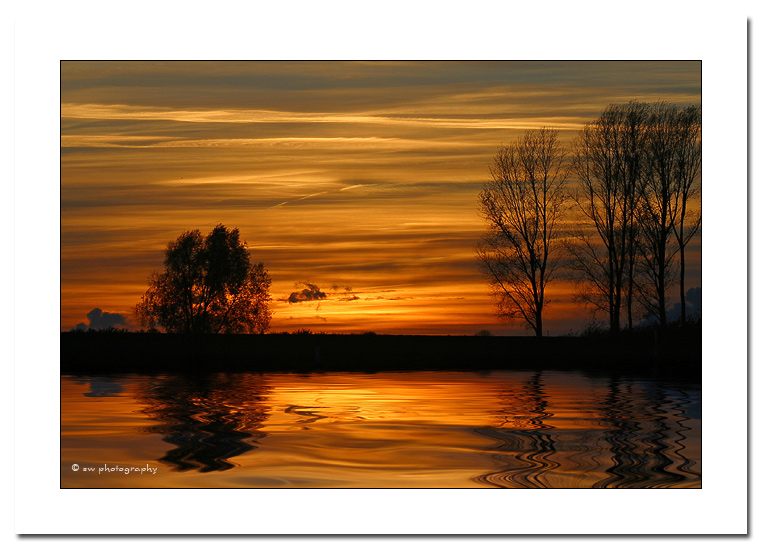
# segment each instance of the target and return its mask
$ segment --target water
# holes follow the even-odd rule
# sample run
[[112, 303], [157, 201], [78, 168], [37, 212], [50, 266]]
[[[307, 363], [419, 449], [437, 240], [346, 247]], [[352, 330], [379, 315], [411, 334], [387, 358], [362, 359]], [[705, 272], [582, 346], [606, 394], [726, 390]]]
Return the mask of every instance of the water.
[[497, 371], [487, 372], [322, 373], [318, 374], [262, 373], [209, 374], [201, 377], [128, 375], [108, 377], [61, 376], [61, 487], [240, 488], [480, 488], [701, 487], [700, 435], [701, 431], [700, 390], [698, 386], [629, 378], [588, 376], [579, 373]]

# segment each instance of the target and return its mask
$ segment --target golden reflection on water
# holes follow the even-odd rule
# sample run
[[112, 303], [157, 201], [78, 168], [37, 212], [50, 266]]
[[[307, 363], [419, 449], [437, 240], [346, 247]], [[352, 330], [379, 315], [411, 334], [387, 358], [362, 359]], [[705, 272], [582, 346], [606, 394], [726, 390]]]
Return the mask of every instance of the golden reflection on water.
[[202, 376], [147, 376], [87, 377], [61, 376], [62, 444], [61, 487], [162, 487], [431, 488], [518, 487], [700, 487], [700, 390], [650, 381], [587, 377], [573, 373], [499, 371], [482, 373], [441, 372], [293, 374], [214, 374]]

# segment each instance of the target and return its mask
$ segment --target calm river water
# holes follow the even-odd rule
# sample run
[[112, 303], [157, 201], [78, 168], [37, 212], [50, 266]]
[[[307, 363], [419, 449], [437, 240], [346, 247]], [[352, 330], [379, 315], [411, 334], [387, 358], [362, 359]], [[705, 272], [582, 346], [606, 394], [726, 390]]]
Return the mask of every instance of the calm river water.
[[108, 377], [61, 376], [61, 487], [232, 488], [476, 488], [701, 487], [700, 437], [701, 433], [700, 387], [649, 380], [555, 372], [492, 371], [488, 372], [321, 373], [317, 374], [263, 373], [210, 374], [201, 377], [128, 375]]

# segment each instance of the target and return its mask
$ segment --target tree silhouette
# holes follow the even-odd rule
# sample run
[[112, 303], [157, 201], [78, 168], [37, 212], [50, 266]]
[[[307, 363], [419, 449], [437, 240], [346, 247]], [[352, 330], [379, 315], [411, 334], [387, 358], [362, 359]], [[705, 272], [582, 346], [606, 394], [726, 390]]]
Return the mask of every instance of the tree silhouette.
[[480, 195], [481, 212], [489, 226], [489, 231], [479, 244], [477, 255], [496, 296], [499, 316], [509, 321], [520, 321], [533, 330], [539, 338], [543, 334], [543, 309], [547, 303], [545, 292], [557, 265], [554, 253], [557, 246], [557, 223], [561, 216], [565, 198], [563, 192], [566, 174], [562, 167], [565, 152], [558, 143], [558, 130], [544, 128], [536, 131], [529, 131], [510, 146], [500, 146], [490, 168], [492, 180], [486, 184]]
[[659, 319], [660, 326], [666, 324], [666, 312], [667, 288], [672, 281], [672, 261], [676, 252], [672, 242], [673, 230], [677, 209], [678, 192], [675, 179], [677, 168], [677, 152], [678, 148], [676, 126], [678, 111], [677, 106], [660, 103], [654, 106], [650, 115], [646, 135], [646, 162], [641, 189], [641, 197], [637, 215], [641, 231], [640, 248], [640, 270], [646, 281], [640, 286], [640, 297], [649, 314]]
[[702, 114], [700, 106], [689, 106], [680, 112], [676, 121], [676, 129], [678, 133], [677, 172], [675, 176], [678, 196], [677, 205], [677, 213], [674, 225], [674, 231], [680, 255], [680, 272], [679, 276], [681, 308], [681, 322], [684, 326], [686, 320], [685, 259], [685, 250], [688, 243], [699, 230], [701, 222], [701, 211], [689, 211], [689, 202], [700, 193], [700, 182], [695, 181], [700, 175], [702, 158], [701, 153], [702, 148], [701, 127]]
[[159, 328], [172, 333], [262, 333], [268, 328], [271, 315], [268, 305], [270, 278], [262, 264], [252, 264], [244, 242], [240, 241], [238, 229], [229, 230], [223, 225], [218, 225], [205, 237], [197, 230], [182, 233], [175, 241], [168, 243], [164, 259], [165, 271], [151, 274], [149, 288], [133, 311], [141, 326], [151, 329]]
[[579, 299], [608, 314], [610, 331], [619, 332], [623, 310], [627, 312], [628, 328], [633, 326], [634, 296], [649, 315], [666, 324], [668, 291], [675, 278], [675, 256], [680, 254], [680, 287], [683, 323], [685, 315], [685, 248], [700, 227], [700, 213], [690, 211], [690, 203], [700, 191], [697, 182], [701, 166], [700, 107], [692, 106], [684, 108], [665, 103], [650, 104], [632, 102], [622, 105], [609, 105], [597, 120], [585, 126], [574, 143], [572, 169], [581, 182], [575, 198], [577, 208], [588, 225], [567, 242], [571, 270], [576, 276]]
[[677, 276], [674, 262], [679, 253], [680, 271], [681, 322], [685, 323], [685, 247], [700, 227], [700, 212], [694, 213], [689, 210], [689, 203], [699, 191], [696, 181], [701, 166], [700, 109], [694, 106], [683, 108], [662, 102], [652, 106], [648, 127], [645, 151], [646, 163], [641, 190], [641, 197], [638, 217], [642, 232], [640, 262], [640, 270], [646, 282], [640, 285], [640, 298], [650, 315], [658, 319], [663, 327], [667, 322], [667, 292]]
[[578, 296], [582, 301], [608, 314], [610, 331], [619, 332], [623, 305], [626, 309], [629, 328], [633, 321], [633, 300], [637, 243], [639, 228], [635, 216], [638, 208], [645, 150], [646, 128], [648, 120], [648, 106], [642, 103], [632, 102], [625, 105], [609, 105], [597, 120], [584, 126], [573, 145], [572, 169], [580, 181], [580, 187], [574, 198], [578, 210], [592, 227], [593, 231], [581, 231], [567, 243], [571, 269], [575, 273], [578, 284]]

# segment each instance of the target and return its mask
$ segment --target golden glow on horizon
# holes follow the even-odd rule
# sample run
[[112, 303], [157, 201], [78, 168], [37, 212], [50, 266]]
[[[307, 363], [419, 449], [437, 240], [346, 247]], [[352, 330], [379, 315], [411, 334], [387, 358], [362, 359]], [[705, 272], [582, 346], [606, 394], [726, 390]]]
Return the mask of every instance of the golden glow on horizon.
[[[700, 64], [621, 63], [614, 72], [611, 64], [424, 63], [378, 64], [284, 63], [62, 63], [61, 148], [61, 329], [71, 329], [93, 308], [127, 315], [143, 293], [150, 272], [161, 269], [165, 244], [192, 227], [207, 233], [217, 223], [239, 228], [255, 261], [262, 261], [272, 277], [273, 331], [295, 330], [403, 333], [525, 333], [522, 328], [501, 326], [493, 315], [494, 306], [473, 254], [484, 225], [478, 214], [477, 196], [496, 148], [528, 129], [550, 125], [561, 128], [566, 143], [609, 102], [662, 99], [675, 102], [700, 102]], [[573, 303], [569, 284], [559, 284], [549, 289], [552, 301], [546, 316], [548, 329], [557, 335], [582, 325], [588, 314]], [[283, 301], [304, 282], [316, 283], [329, 296], [325, 301], [294, 304]], [[687, 287], [700, 285], [698, 246]], [[580, 72], [596, 75], [591, 84], [580, 83]], [[360, 299], [341, 299], [346, 286]]]

